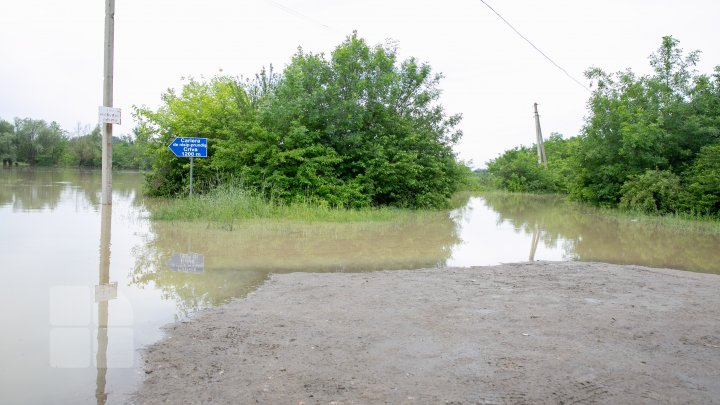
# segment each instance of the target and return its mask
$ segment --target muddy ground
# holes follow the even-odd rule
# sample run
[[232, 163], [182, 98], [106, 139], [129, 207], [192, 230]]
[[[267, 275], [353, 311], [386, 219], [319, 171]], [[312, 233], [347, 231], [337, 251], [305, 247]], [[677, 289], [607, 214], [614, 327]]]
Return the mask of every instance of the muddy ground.
[[205, 312], [189, 322], [171, 325], [166, 338], [145, 352], [147, 379], [134, 398], [135, 403], [329, 404], [680, 403], [720, 403], [720, 276], [632, 266], [570, 262], [538, 262], [487, 267], [330, 274], [298, 273], [272, 276], [260, 289], [245, 298]]

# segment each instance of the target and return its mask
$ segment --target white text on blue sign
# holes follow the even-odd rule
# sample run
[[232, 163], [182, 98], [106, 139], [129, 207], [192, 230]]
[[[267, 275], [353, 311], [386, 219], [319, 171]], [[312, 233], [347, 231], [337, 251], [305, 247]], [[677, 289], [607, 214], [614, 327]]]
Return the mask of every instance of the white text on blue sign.
[[176, 156], [183, 157], [207, 157], [207, 138], [186, 138], [178, 137], [168, 146]]

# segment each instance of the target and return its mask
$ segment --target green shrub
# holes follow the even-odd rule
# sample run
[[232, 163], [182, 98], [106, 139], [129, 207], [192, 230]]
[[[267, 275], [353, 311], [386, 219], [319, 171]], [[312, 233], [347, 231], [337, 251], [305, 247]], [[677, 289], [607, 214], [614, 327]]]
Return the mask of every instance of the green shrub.
[[683, 194], [683, 209], [689, 212], [693, 212], [697, 214], [715, 216], [720, 214], [720, 143], [716, 143], [702, 148], [690, 171], [685, 192]]
[[662, 214], [675, 212], [678, 207], [681, 191], [680, 178], [674, 174], [668, 171], [654, 170], [648, 170], [644, 174], [632, 177], [624, 183], [621, 189], [621, 197], [619, 207], [625, 209], [640, 211], [646, 213], [651, 213]]
[[175, 136], [208, 137], [208, 158], [195, 160], [195, 175], [200, 193], [207, 192], [231, 178], [243, 178], [245, 187], [287, 202], [302, 200], [338, 207], [389, 206], [415, 208], [444, 207], [461, 183], [463, 173], [452, 149], [462, 134], [456, 129], [461, 117], [457, 115], [448, 116], [438, 102], [440, 94], [438, 86], [441, 75], [434, 73], [429, 65], [410, 59], [400, 62], [395, 48], [387, 46], [369, 46], [354, 33], [335, 49], [330, 56], [299, 51], [281, 75], [258, 75], [258, 81], [247, 83], [228, 77], [216, 78], [208, 82], [190, 81], [178, 94], [171, 90], [162, 97], [165, 105], [156, 111], [143, 108], [135, 110], [140, 123], [139, 136], [148, 143], [154, 166], [147, 177], [147, 191], [152, 196], [177, 196], [186, 193], [187, 175], [186, 159], [176, 159], [166, 147]]

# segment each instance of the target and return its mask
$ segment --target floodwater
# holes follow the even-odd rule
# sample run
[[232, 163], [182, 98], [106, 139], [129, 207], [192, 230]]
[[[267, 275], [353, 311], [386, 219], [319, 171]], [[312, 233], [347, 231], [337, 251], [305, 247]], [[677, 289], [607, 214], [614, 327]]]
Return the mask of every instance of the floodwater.
[[143, 177], [136, 173], [113, 173], [113, 207], [100, 206], [100, 172], [58, 171], [37, 171], [13, 168], [0, 170], [0, 246], [2, 250], [0, 294], [2, 330], [0, 337], [0, 403], [125, 403], [145, 375], [139, 349], [162, 338], [162, 325], [187, 318], [198, 310], [220, 304], [253, 291], [271, 273], [303, 271], [362, 271], [469, 266], [536, 260], [577, 260], [646, 265], [720, 274], [720, 237], [608, 218], [591, 209], [569, 206], [557, 198], [504, 195], [466, 196], [456, 203], [459, 209], [396, 223], [310, 224], [263, 222], [216, 224], [149, 221], [150, 209], [139, 192]]

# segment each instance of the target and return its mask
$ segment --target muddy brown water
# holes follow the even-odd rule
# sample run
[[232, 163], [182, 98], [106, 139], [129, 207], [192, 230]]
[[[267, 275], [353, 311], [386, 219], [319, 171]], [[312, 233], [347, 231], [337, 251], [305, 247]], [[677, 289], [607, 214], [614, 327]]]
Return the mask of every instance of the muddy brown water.
[[141, 195], [142, 174], [114, 173], [112, 210], [103, 210], [100, 205], [100, 172], [27, 170], [14, 168], [0, 170], [0, 244], [2, 251], [0, 294], [3, 332], [0, 336], [0, 403], [123, 403], [143, 379], [139, 349], [160, 339], [162, 325], [191, 316], [194, 312], [243, 296], [265, 281], [270, 273], [309, 272], [353, 272], [394, 269], [461, 267], [538, 260], [582, 260], [661, 267], [720, 274], [720, 237], [605, 217], [593, 209], [568, 206], [559, 198], [498, 195], [465, 196], [458, 201], [458, 208], [414, 221], [351, 224], [253, 223], [217, 224], [149, 221], [149, 209]]

